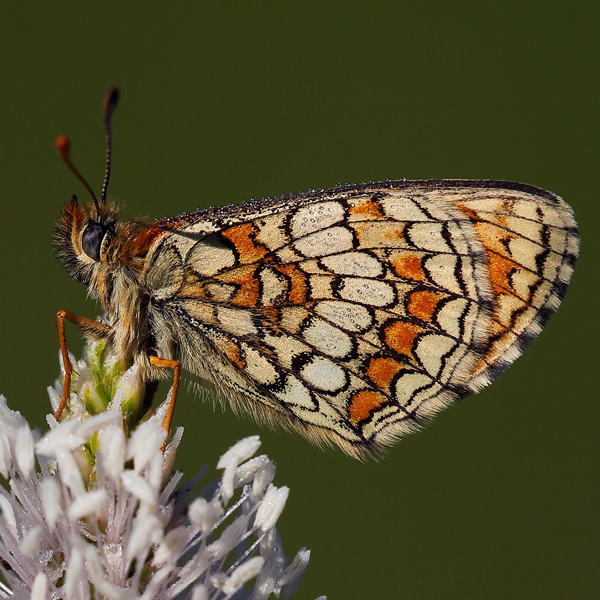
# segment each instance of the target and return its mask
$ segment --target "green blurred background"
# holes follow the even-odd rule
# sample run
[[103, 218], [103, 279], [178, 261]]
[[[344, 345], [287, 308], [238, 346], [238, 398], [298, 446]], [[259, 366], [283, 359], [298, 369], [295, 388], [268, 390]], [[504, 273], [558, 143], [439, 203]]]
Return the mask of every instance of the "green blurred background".
[[[48, 404], [45, 388], [58, 374], [55, 314], [61, 308], [94, 318], [100, 309], [85, 298], [85, 289], [64, 274], [52, 254], [50, 237], [56, 213], [74, 192], [84, 199], [86, 193], [57, 157], [52, 142], [59, 132], [72, 136], [73, 159], [97, 191], [101, 186], [104, 157], [101, 105], [105, 90], [117, 84], [123, 94], [114, 121], [113, 195], [126, 205], [125, 216], [145, 214], [157, 218], [205, 206], [344, 183], [391, 178], [485, 178], [524, 181], [557, 192], [573, 206], [582, 230], [581, 258], [563, 306], [535, 344], [493, 386], [441, 414], [427, 430], [403, 440], [379, 463], [360, 464], [336, 451], [321, 452], [296, 435], [272, 432], [203, 404], [190, 393], [181, 398], [175, 420], [186, 427], [179, 464], [190, 477], [202, 462], [214, 465], [219, 455], [242, 436], [260, 433], [264, 450], [278, 463], [277, 484], [291, 486], [291, 495], [279, 527], [289, 555], [305, 544], [314, 553], [297, 598], [472, 598], [591, 598], [600, 590], [598, 394], [599, 224], [599, 16], [597, 4], [518, 0], [495, 2], [304, 2], [178, 2], [165, 9], [148, 2], [5, 3], [0, 10], [0, 120], [1, 392], [36, 425], [43, 427]], [[80, 351], [79, 332], [70, 328], [71, 348]]]

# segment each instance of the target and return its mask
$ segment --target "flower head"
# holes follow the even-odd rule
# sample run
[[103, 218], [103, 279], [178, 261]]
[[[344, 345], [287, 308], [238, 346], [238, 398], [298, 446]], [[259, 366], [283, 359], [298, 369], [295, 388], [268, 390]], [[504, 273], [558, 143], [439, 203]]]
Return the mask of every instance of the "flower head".
[[[162, 426], [167, 401], [149, 418], [139, 419], [145, 391], [135, 367], [117, 360], [101, 343], [91, 343], [85, 359], [77, 364], [79, 373], [72, 386], [68, 417], [59, 423], [49, 415], [50, 431], [44, 435], [31, 430], [26, 420], [0, 397], [0, 472], [8, 481], [8, 489], [0, 488], [0, 570], [6, 585], [1, 584], [0, 597], [44, 599], [186, 599], [265, 598], [298, 581], [308, 562], [310, 552], [303, 547], [288, 565], [275, 525], [285, 505], [289, 488], [274, 486], [275, 464], [264, 455], [254, 456], [261, 443], [257, 435], [238, 442], [222, 456], [217, 466], [224, 474], [195, 493], [194, 489], [205, 470], [200, 471], [192, 481], [181, 484], [182, 473], [173, 471], [174, 458], [184, 430], [180, 427], [162, 452], [166, 434]], [[54, 406], [62, 392], [59, 384], [49, 391]]]

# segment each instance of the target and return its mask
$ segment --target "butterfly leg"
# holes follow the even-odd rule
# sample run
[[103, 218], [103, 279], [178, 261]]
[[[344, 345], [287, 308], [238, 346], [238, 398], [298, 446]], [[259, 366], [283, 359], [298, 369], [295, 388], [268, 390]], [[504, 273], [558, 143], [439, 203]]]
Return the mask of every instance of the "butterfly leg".
[[65, 376], [62, 399], [59, 406], [54, 415], [57, 420], [59, 420], [65, 408], [70, 395], [71, 379], [73, 368], [68, 354], [65, 327], [64, 323], [65, 319], [80, 327], [84, 332], [93, 334], [98, 337], [107, 337], [111, 329], [110, 326], [64, 310], [57, 312], [57, 321], [60, 347], [65, 371]]
[[170, 402], [167, 415], [163, 427], [168, 433], [170, 429], [175, 407], [177, 397], [180, 378], [181, 363], [175, 360], [165, 359], [154, 356], [149, 356], [152, 365], [163, 368], [173, 368], [174, 374]]

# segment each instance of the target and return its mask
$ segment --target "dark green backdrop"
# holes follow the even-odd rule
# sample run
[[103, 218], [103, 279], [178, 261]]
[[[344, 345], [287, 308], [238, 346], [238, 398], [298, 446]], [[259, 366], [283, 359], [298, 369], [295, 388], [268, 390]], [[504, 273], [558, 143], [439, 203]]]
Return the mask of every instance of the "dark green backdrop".
[[[120, 85], [123, 100], [115, 117], [112, 194], [127, 205], [125, 214], [160, 217], [207, 206], [349, 182], [395, 178], [487, 178], [523, 181], [558, 192], [574, 207], [582, 233], [581, 258], [563, 306], [534, 345], [493, 386], [443, 413], [423, 432], [405, 439], [380, 463], [360, 464], [335, 451], [322, 452], [295, 435], [268, 431], [202, 404], [189, 393], [181, 399], [175, 422], [186, 426], [180, 463], [190, 477], [200, 463], [215, 461], [239, 437], [260, 432], [264, 449], [278, 464], [277, 484], [291, 486], [291, 496], [279, 526], [289, 555], [305, 544], [314, 554], [297, 598], [462, 598], [590, 598], [599, 588], [598, 308], [599, 151], [598, 4], [524, 0], [493, 2], [304, 2], [180, 2], [162, 10], [147, 2], [20, 3], [0, 8], [1, 330], [0, 391], [35, 424], [44, 426], [47, 387], [58, 373], [55, 313], [62, 308], [95, 318], [99, 310], [61, 270], [51, 251], [50, 236], [57, 211], [75, 193], [86, 195], [52, 150], [55, 135], [66, 132], [72, 137], [74, 162], [99, 190], [103, 169], [102, 97], [110, 85]], [[80, 348], [74, 327], [70, 332], [73, 348]]]

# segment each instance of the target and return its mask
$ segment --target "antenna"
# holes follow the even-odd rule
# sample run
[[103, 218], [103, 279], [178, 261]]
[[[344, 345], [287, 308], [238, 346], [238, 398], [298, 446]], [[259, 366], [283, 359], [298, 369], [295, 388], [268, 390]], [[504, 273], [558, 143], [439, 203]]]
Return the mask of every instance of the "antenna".
[[103, 109], [104, 115], [104, 121], [106, 140], [106, 159], [105, 174], [101, 196], [101, 203], [104, 204], [106, 200], [106, 194], [110, 176], [111, 166], [111, 145], [112, 141], [111, 136], [111, 118], [117, 106], [119, 98], [119, 91], [117, 87], [112, 87], [105, 96]]
[[68, 137], [64, 135], [59, 135], [55, 141], [55, 146], [61, 158], [78, 179], [79, 179], [86, 189], [91, 197], [95, 205], [98, 211], [99, 207], [97, 199], [91, 187], [85, 179], [73, 164], [70, 159], [70, 141]]

